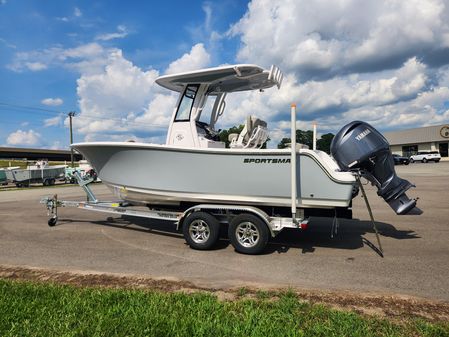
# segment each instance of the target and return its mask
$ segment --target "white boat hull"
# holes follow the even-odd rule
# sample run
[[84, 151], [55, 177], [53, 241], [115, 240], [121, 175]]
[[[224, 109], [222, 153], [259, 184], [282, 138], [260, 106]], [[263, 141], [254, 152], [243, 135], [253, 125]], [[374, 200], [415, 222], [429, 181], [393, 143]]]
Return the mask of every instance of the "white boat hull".
[[[182, 202], [204, 203], [202, 202], [290, 207], [291, 203], [290, 150], [241, 150], [219, 149], [193, 149], [159, 145], [132, 143], [115, 143], [99, 142], [74, 144], [73, 147], [85, 156], [95, 169], [102, 181], [120, 198], [124, 200], [154, 204], [178, 204]], [[324, 153], [301, 149], [297, 154], [297, 203], [298, 207], [347, 207], [350, 203], [355, 181], [351, 174], [337, 171], [338, 167], [330, 158], [323, 160]]]

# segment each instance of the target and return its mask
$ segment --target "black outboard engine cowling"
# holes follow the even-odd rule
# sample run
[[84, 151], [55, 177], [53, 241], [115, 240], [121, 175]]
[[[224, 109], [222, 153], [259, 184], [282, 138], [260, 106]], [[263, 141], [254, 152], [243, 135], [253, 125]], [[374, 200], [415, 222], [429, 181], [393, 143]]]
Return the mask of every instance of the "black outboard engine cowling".
[[361, 175], [377, 186], [378, 190], [377, 194], [383, 198], [397, 214], [406, 214], [416, 207], [416, 199], [409, 199], [405, 193], [408, 189], [415, 186], [408, 181], [400, 178], [395, 173], [393, 157], [390, 150], [388, 141], [375, 129], [367, 123], [360, 121], [355, 121], [348, 124], [341, 129], [334, 138], [331, 144], [331, 153], [334, 159], [336, 160], [342, 171], [359, 171]]

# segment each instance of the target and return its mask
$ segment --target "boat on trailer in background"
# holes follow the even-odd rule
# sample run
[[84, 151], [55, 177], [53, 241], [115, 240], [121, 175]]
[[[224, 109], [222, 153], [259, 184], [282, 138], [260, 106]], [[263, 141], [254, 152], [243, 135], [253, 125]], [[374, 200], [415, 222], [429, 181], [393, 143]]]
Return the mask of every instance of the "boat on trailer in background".
[[[103, 182], [120, 199], [120, 203], [104, 204], [99, 202], [85, 183], [79, 180], [91, 201], [72, 204], [48, 198], [44, 200], [52, 217], [48, 224], [56, 224], [58, 206], [74, 206], [85, 209], [173, 220], [183, 229], [184, 237], [191, 247], [198, 249], [209, 249], [217, 242], [221, 222], [229, 223], [229, 239], [237, 251], [251, 254], [260, 253], [264, 248], [270, 235], [275, 236], [284, 228], [306, 228], [310, 216], [320, 216], [352, 218], [352, 199], [359, 191], [355, 172], [366, 177], [378, 187], [381, 195], [398, 214], [405, 214], [415, 208], [416, 200], [408, 198], [404, 192], [414, 185], [397, 177], [393, 165], [388, 166], [391, 154], [384, 138], [371, 126], [362, 122], [355, 122], [338, 133], [332, 147], [334, 158], [321, 151], [293, 147], [285, 149], [262, 149], [268, 138], [267, 123], [256, 116], [245, 116], [243, 130], [238, 134], [229, 134], [229, 148], [220, 140], [216, 126], [225, 111], [227, 95], [235, 92], [255, 90], [261, 91], [276, 86], [280, 88], [283, 76], [280, 70], [274, 66], [267, 70], [255, 65], [240, 64], [159, 77], [155, 82], [163, 87], [180, 93], [173, 113], [164, 145], [130, 142], [92, 142], [72, 144], [73, 148], [82, 154], [91, 164]], [[145, 215], [129, 210], [124, 205], [144, 204], [151, 210]], [[296, 145], [296, 111], [292, 107], [292, 143]]]
[[30, 165], [28, 165], [26, 169], [22, 169], [18, 168], [11, 170], [13, 181], [17, 187], [27, 187], [31, 184], [36, 183], [42, 183], [44, 186], [53, 185], [55, 184], [56, 180], [63, 180], [65, 171], [66, 165], [49, 165], [48, 160], [39, 160]]

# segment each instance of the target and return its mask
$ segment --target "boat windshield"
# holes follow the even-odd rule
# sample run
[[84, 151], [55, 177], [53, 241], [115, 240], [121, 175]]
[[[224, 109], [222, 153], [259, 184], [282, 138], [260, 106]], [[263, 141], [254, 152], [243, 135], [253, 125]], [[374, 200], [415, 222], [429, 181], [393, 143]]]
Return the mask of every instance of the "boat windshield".
[[204, 123], [209, 124], [214, 124], [212, 119], [214, 106], [216, 101], [217, 97], [216, 95], [207, 95], [205, 99], [207, 99], [206, 100], [202, 109], [201, 114], [199, 120]]
[[183, 96], [176, 115], [175, 120], [176, 121], [188, 121], [190, 117], [190, 114], [198, 87], [197, 85], [189, 85], [186, 89]]

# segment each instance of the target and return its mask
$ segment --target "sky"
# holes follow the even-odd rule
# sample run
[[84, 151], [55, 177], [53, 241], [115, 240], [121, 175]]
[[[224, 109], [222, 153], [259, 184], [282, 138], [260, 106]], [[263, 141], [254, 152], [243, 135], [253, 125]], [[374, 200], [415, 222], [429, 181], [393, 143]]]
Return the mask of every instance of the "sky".
[[0, 146], [65, 149], [69, 144], [68, 112], [76, 112], [73, 119], [74, 141], [119, 141], [132, 140], [163, 144], [177, 95], [155, 84], [155, 79], [162, 75], [228, 64], [249, 63], [268, 68], [275, 63], [284, 73], [283, 87], [269, 89], [264, 92], [245, 92], [227, 96], [227, 108], [217, 127], [226, 128], [240, 124], [251, 114], [267, 121], [273, 148], [281, 138], [289, 135], [291, 102], [298, 105], [298, 128], [311, 129], [313, 122], [317, 122], [319, 133], [336, 132], [347, 123], [354, 120], [367, 121], [382, 132], [424, 126], [449, 123], [449, 3], [444, 0], [296, 0], [144, 1], [56, 1], [0, 0]]

